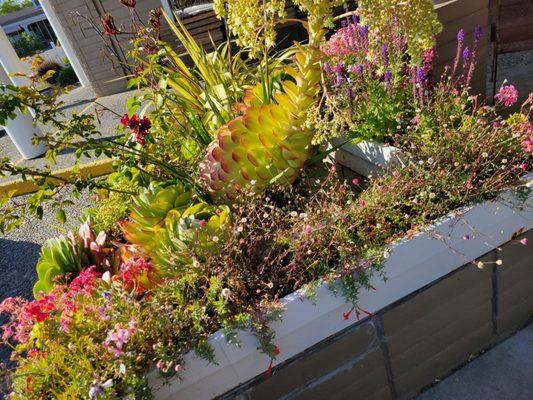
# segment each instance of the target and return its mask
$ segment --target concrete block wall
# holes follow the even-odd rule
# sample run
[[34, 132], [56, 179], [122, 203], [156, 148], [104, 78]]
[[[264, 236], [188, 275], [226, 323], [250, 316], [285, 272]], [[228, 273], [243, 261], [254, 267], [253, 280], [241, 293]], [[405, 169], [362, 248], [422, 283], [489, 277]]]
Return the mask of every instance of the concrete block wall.
[[[531, 248], [518, 243], [523, 237], [533, 240], [533, 229], [520, 237], [488, 253], [479, 259], [486, 264], [482, 270], [473, 264], [468, 264], [450, 274], [389, 306], [369, 319], [355, 324], [278, 366], [269, 378], [264, 374], [224, 395], [222, 399], [254, 400], [293, 399], [311, 400], [334, 399], [409, 399], [465, 363], [473, 356], [504, 339], [530, 321], [533, 316], [533, 260]], [[498, 266], [495, 260], [502, 260], [503, 264]]]

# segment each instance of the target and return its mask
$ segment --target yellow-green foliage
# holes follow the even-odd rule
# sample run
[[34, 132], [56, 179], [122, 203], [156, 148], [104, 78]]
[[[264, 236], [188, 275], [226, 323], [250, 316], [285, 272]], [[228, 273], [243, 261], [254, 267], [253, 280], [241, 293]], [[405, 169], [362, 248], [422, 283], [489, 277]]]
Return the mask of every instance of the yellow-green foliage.
[[285, 17], [285, 0], [272, 0], [267, 2], [263, 2], [255, 0], [214, 0], [214, 9], [219, 17], [226, 19], [227, 24], [231, 31], [236, 37], [237, 44], [242, 47], [249, 48], [252, 56], [256, 56], [264, 47], [271, 48], [275, 43], [276, 36], [274, 28], [276, 21]]
[[167, 216], [170, 211], [175, 210], [182, 212], [188, 208], [193, 203], [192, 196], [192, 192], [187, 185], [180, 184], [164, 187], [152, 184], [148, 189], [142, 190], [138, 197], [134, 198], [131, 207], [131, 211], [130, 220], [121, 223], [121, 228], [127, 241], [132, 244], [138, 245], [148, 252], [151, 252], [158, 244], [161, 232], [164, 228]]
[[229, 208], [223, 207], [211, 206], [196, 199], [190, 187], [182, 184], [176, 184], [168, 187], [154, 186], [144, 190], [133, 200], [132, 211], [129, 221], [125, 221], [120, 225], [127, 241], [140, 247], [152, 260], [159, 267], [162, 274], [176, 276], [184, 266], [193, 264], [199, 258], [203, 258], [203, 254], [211, 254], [217, 250], [224, 241], [226, 224], [229, 220]]
[[[228, 27], [235, 36], [238, 45], [247, 48], [252, 56], [256, 56], [262, 51], [275, 45], [276, 36], [275, 27], [278, 22], [286, 17], [286, 0], [266, 0], [262, 1], [252, 0], [214, 0], [214, 10], [219, 17], [225, 19]], [[309, 16], [310, 26], [317, 22], [322, 27], [329, 26], [332, 21], [332, 8], [344, 3], [340, 0], [294, 0], [293, 3]]]
[[432, 47], [435, 43], [435, 35], [441, 31], [442, 27], [435, 12], [433, 3], [429, 0], [361, 0], [358, 1], [362, 23], [370, 26], [370, 31], [377, 34], [371, 36], [378, 38], [381, 43], [387, 40], [387, 36], [392, 22], [397, 21], [401, 32], [405, 34], [407, 41], [407, 51], [414, 63], [419, 62], [423, 51]]
[[[296, 4], [309, 14], [308, 21], [309, 45], [298, 50], [295, 55], [295, 66], [286, 68], [286, 73], [291, 79], [285, 80], [282, 85], [282, 92], [274, 94], [274, 103], [249, 107], [244, 114], [218, 129], [213, 143], [208, 147], [206, 156], [200, 164], [200, 179], [216, 198], [233, 201], [239, 192], [251, 187], [256, 191], [260, 191], [271, 183], [286, 184], [293, 181], [310, 155], [310, 147], [314, 132], [306, 123], [308, 113], [315, 103], [320, 87], [322, 54], [319, 49], [319, 45], [325, 34], [324, 26], [332, 20], [332, 8], [338, 1], [310, 0], [298, 0]], [[245, 9], [234, 9], [235, 5], [227, 5], [225, 17], [229, 18], [230, 27], [240, 33], [242, 27], [234, 26], [237, 17], [247, 15]], [[250, 7], [268, 7], [272, 2], [260, 3], [254, 2]], [[239, 14], [232, 17], [231, 12]]]

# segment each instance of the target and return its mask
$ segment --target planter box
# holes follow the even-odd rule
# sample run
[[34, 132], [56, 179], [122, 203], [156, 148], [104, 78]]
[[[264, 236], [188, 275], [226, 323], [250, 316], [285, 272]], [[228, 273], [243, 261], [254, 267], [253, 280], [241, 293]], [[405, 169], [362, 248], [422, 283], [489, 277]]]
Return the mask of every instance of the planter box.
[[[401, 162], [402, 158], [402, 154], [399, 148], [374, 141], [363, 141], [356, 144], [348, 143], [343, 144], [335, 153], [335, 158], [336, 162], [354, 172], [364, 177], [375, 176]], [[340, 145], [347, 140], [339, 137], [331, 140], [333, 145]]]
[[[274, 363], [274, 374], [268, 378], [265, 373], [270, 361], [269, 357], [259, 352], [257, 340], [248, 332], [239, 332], [240, 347], [227, 343], [222, 332], [211, 335], [210, 342], [214, 349], [217, 364], [210, 364], [191, 353], [187, 355], [182, 380], [175, 379], [165, 383], [154, 370], [148, 377], [157, 399], [208, 399], [216, 397], [252, 399], [295, 398], [352, 398], [356, 394], [366, 399], [383, 398], [409, 398], [437, 378], [441, 378], [477, 352], [495, 343], [533, 315], [533, 279], [530, 249], [510, 239], [517, 232], [524, 232], [533, 240], [533, 196], [528, 194], [525, 199], [513, 192], [505, 192], [499, 198], [456, 211], [411, 238], [405, 238], [394, 243], [384, 264], [385, 281], [376, 276], [372, 283], [376, 291], [361, 290], [358, 305], [374, 314], [357, 321], [353, 312], [347, 321], [342, 315], [351, 309], [342, 296], [336, 296], [324, 285], [318, 286], [315, 304], [306, 299], [305, 294], [296, 292], [283, 299], [284, 312], [282, 321], [273, 326], [276, 332], [275, 342], [281, 353]], [[475, 260], [484, 261], [484, 269], [476, 268]], [[527, 180], [530, 189], [533, 183], [533, 175], [528, 175]], [[496, 259], [503, 259], [503, 265], [497, 266]]]

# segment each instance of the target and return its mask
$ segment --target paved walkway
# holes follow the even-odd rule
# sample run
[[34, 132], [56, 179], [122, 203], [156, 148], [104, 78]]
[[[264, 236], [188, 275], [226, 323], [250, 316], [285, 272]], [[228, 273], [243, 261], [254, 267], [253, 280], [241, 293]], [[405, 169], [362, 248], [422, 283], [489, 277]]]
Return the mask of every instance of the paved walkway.
[[[116, 127], [119, 122], [119, 118], [113, 113], [96, 104], [92, 104], [95, 100], [102, 105], [112, 110], [120, 115], [124, 114], [126, 100], [134, 94], [133, 90], [104, 97], [97, 98], [92, 88], [85, 88], [82, 87], [74, 89], [60, 98], [65, 103], [64, 110], [66, 118], [74, 112], [94, 113], [97, 117], [97, 127], [102, 134], [102, 138], [114, 136]], [[29, 166], [39, 168], [43, 168], [49, 164], [47, 160], [43, 157], [31, 160], [24, 160], [20, 155], [15, 147], [7, 135], [0, 136], [0, 157], [8, 157], [19, 165]], [[52, 166], [53, 170], [69, 167], [73, 164], [75, 157], [73, 152], [68, 150], [61, 153], [57, 158], [57, 164]], [[8, 177], [0, 177], [0, 183], [12, 180], [14, 178]], [[94, 158], [90, 159], [83, 157], [82, 162], [94, 161]], [[43, 131], [47, 129], [42, 127]]]
[[471, 362], [416, 398], [416, 400], [533, 400], [533, 324], [532, 324]]

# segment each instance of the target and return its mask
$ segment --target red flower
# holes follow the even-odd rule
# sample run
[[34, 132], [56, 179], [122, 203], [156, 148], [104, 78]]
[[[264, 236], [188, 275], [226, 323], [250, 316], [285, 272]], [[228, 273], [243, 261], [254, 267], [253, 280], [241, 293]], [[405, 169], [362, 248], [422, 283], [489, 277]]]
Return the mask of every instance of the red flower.
[[121, 32], [116, 26], [114, 20], [114, 18], [109, 14], [104, 14], [101, 19], [101, 23], [103, 28], [104, 34], [111, 36], [114, 35], [120, 34]]
[[124, 114], [121, 119], [120, 122], [124, 127], [128, 127], [130, 122], [130, 118], [129, 118], [128, 114]]
[[135, 8], [136, 4], [136, 0], [119, 0], [120, 3], [125, 6], [131, 8]]
[[145, 137], [149, 135], [149, 131], [151, 128], [151, 122], [148, 117], [145, 116], [141, 119], [135, 114], [130, 117], [126, 114], [120, 120], [121, 124], [125, 127], [129, 127], [133, 131], [135, 139], [139, 144], [144, 145], [145, 143]]
[[141, 293], [147, 290], [157, 282], [155, 275], [156, 272], [153, 266], [143, 258], [137, 258], [135, 259], [131, 259], [127, 262], [122, 264], [118, 277], [126, 289]]

